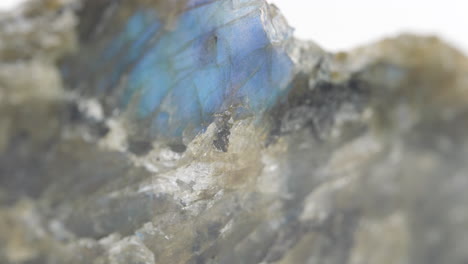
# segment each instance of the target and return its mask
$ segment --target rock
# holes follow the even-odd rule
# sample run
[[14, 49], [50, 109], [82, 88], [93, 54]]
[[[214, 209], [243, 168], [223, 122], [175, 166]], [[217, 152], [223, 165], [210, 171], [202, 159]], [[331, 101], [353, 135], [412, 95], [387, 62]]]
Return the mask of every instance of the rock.
[[403, 35], [361, 47], [346, 53], [330, 54], [313, 43], [294, 39], [290, 28], [277, 9], [262, 0], [166, 1], [47, 1], [34, 2], [0, 20], [0, 109], [0, 263], [320, 263], [338, 264], [391, 263], [466, 263], [468, 259], [466, 196], [468, 144], [468, 58], [436, 37]]
[[[253, 0], [245, 1], [208, 1], [188, 0], [166, 5], [169, 1], [110, 3], [109, 12], [107, 17], [84, 16], [85, 20], [95, 21], [101, 26], [88, 29], [81, 35], [83, 52], [86, 49], [87, 57], [80, 52], [63, 65], [67, 82], [86, 96], [99, 97], [108, 114], [120, 111], [131, 137], [140, 140], [166, 140], [172, 143], [180, 143], [183, 136], [186, 143], [213, 122], [216, 114], [232, 111], [231, 115], [236, 119], [268, 110], [280, 96], [286, 92], [294, 71], [292, 62], [285, 47], [290, 40], [292, 31], [275, 8], [264, 1]], [[95, 9], [95, 3], [85, 4], [83, 13], [95, 15], [88, 9]]]

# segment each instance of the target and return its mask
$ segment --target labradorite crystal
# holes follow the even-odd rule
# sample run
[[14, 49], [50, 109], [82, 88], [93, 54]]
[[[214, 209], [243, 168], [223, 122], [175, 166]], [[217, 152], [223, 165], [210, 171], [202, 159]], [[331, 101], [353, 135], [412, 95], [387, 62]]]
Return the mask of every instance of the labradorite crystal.
[[206, 128], [214, 119], [214, 114], [232, 110], [234, 115], [244, 116], [263, 112], [272, 107], [279, 97], [286, 93], [293, 75], [294, 66], [286, 51], [286, 46], [291, 37], [292, 30], [286, 25], [276, 9], [262, 1], [255, 0], [251, 1], [191, 1], [177, 1], [178, 7], [172, 6], [166, 7], [177, 11], [170, 19], [160, 14], [166, 10], [156, 3], [138, 4], [133, 3], [109, 4], [117, 6], [101, 24], [100, 32], [86, 32], [93, 37], [88, 37], [83, 45], [87, 56], [78, 55], [64, 66], [64, 73], [73, 81], [73, 86], [82, 87], [91, 95], [102, 97], [109, 103], [106, 107], [126, 112], [130, 119], [141, 124], [139, 132], [152, 138], [179, 138], [183, 135], [195, 135]]
[[364, 46], [346, 53], [327, 53], [312, 42], [297, 40], [278, 10], [263, 0], [142, 0], [128, 1], [106, 0], [33, 1], [11, 14], [3, 14], [0, 23], [0, 263], [142, 264], [171, 263], [264, 263], [287, 264], [305, 263], [350, 264], [377, 263], [466, 263], [468, 259], [467, 163], [468, 141], [468, 57], [435, 37], [404, 35]]

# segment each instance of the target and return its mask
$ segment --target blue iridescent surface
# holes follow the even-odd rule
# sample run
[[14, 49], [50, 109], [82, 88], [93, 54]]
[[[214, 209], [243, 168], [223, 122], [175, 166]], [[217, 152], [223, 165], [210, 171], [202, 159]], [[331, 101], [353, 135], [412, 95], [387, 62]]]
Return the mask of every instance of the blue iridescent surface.
[[273, 44], [262, 21], [268, 20], [267, 4], [262, 0], [191, 0], [186, 3], [185, 11], [178, 16], [173, 26], [169, 27], [158, 16], [158, 12], [149, 8], [135, 10], [115, 35], [103, 46], [102, 50], [89, 66], [95, 88], [102, 93], [112, 94], [111, 90], [118, 86], [123, 91], [118, 93], [117, 106], [123, 110], [132, 113], [133, 118], [140, 120], [148, 120], [150, 134], [155, 136], [180, 137], [186, 129], [200, 131], [213, 121], [214, 115], [234, 107], [253, 114], [262, 113], [273, 105], [281, 95], [285, 93], [293, 73], [293, 64], [285, 51], [281, 42]]

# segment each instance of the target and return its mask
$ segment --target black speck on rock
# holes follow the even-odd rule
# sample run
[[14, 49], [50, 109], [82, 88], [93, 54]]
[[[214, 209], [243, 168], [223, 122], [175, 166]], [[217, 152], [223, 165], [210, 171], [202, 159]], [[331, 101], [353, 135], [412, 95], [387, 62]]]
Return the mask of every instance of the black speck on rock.
[[152, 143], [148, 141], [144, 140], [129, 140], [128, 145], [128, 150], [134, 154], [138, 156], [141, 156], [147, 154], [152, 148]]
[[324, 135], [328, 134], [330, 128], [334, 125], [336, 116], [345, 104], [351, 105], [357, 112], [362, 111], [368, 102], [369, 93], [367, 84], [357, 78], [352, 78], [347, 82], [338, 84], [327, 82], [322, 82], [318, 83], [313, 87], [309, 87], [308, 76], [299, 74], [292, 83], [293, 87], [286, 99], [271, 110], [270, 115], [273, 125], [271, 133], [271, 138], [275, 138], [282, 135], [289, 134], [304, 129], [309, 129], [318, 140], [322, 140]]
[[217, 130], [217, 132], [213, 141], [213, 144], [216, 149], [223, 152], [227, 152], [228, 151], [229, 143], [229, 139], [231, 132], [230, 132], [232, 125], [229, 121], [230, 117], [230, 113], [225, 113], [221, 116], [220, 116], [216, 122]]

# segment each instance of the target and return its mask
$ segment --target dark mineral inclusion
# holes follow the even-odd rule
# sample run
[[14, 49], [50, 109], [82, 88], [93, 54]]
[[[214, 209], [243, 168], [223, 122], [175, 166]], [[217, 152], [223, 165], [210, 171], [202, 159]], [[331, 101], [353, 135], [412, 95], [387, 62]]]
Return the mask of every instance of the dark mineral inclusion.
[[316, 264], [410, 264], [468, 263], [468, 165], [468, 58], [437, 38], [404, 35], [359, 48], [347, 53], [328, 54], [312, 42], [298, 40], [277, 9], [262, 0], [95, 0], [75, 1], [37, 0], [10, 14], [0, 16], [0, 264], [75, 264], [237, 263]]

